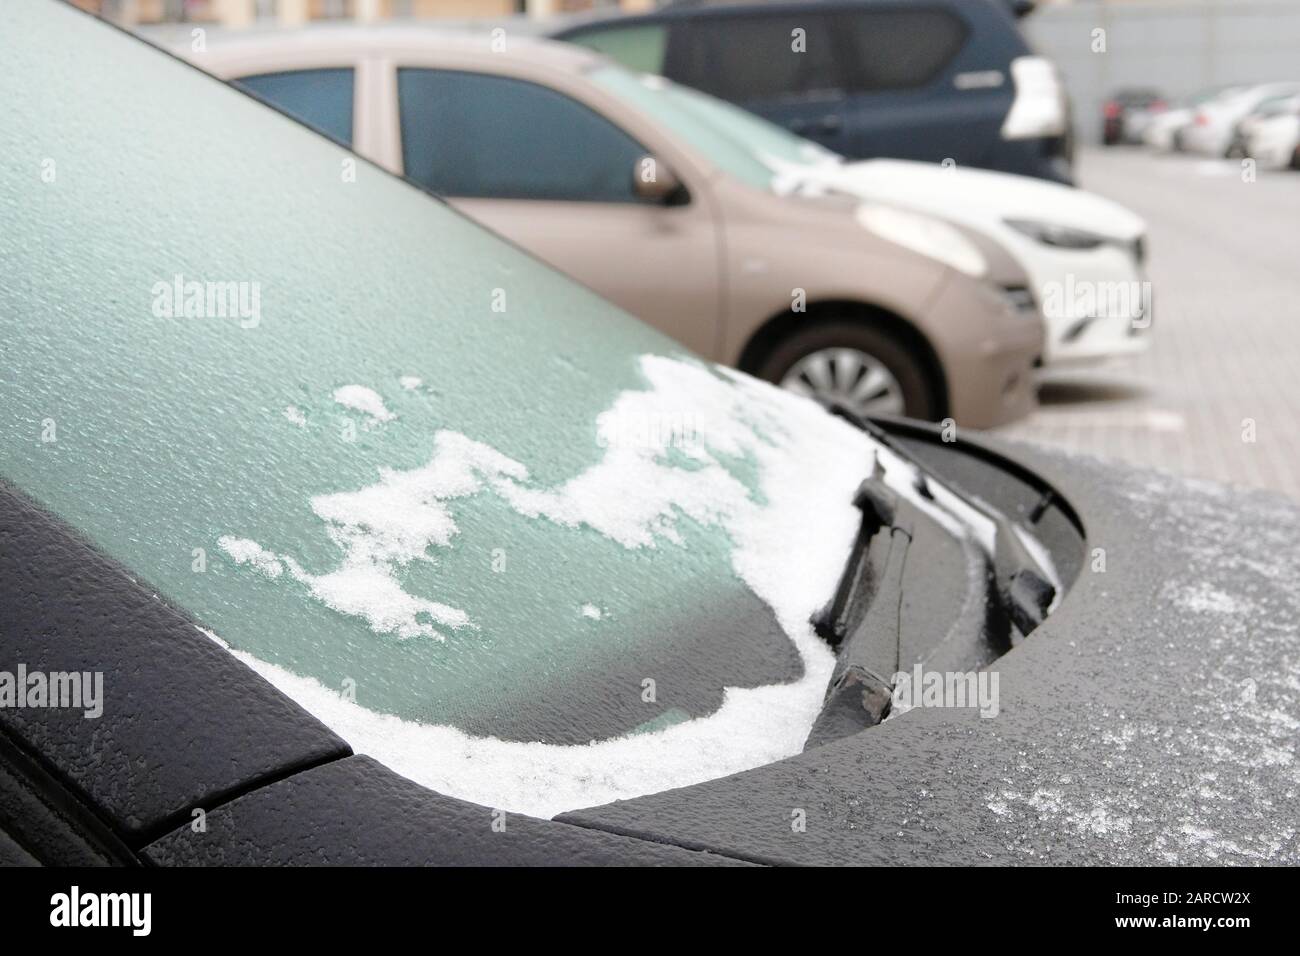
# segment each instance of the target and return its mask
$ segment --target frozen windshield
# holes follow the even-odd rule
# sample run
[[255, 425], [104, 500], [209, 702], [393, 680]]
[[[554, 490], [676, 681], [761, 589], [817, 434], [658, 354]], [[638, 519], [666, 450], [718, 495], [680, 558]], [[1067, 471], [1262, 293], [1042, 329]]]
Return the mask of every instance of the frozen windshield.
[[547, 813], [711, 778], [798, 753], [821, 703], [833, 659], [807, 622], [834, 589], [858, 523], [852, 492], [871, 464], [871, 440], [802, 399], [711, 366], [422, 193], [234, 89], [60, 3], [14, 0], [0, 38], [6, 118], [0, 126], [0, 476], [67, 522], [363, 752], [434, 788], [496, 806]]
[[635, 73], [614, 65], [602, 65], [591, 70], [588, 75], [596, 83], [678, 135], [724, 172], [752, 186], [768, 189], [778, 173], [791, 166], [811, 166], [840, 162], [837, 154], [733, 105], [653, 75]]

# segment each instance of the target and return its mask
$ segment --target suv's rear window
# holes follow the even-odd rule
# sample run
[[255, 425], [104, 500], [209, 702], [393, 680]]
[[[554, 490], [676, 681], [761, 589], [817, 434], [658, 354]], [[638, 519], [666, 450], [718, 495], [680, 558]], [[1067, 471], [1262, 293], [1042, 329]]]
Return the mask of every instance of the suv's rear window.
[[[685, 18], [673, 24], [665, 72], [675, 80], [735, 102], [759, 102], [827, 97], [839, 94], [919, 87], [931, 82], [964, 46], [968, 28], [957, 15], [937, 8], [834, 11], [819, 13], [734, 15]], [[593, 45], [586, 36], [579, 41]]]
[[845, 90], [850, 79], [838, 60], [831, 26], [826, 17], [819, 14], [760, 15], [756, 16], [698, 17], [675, 23], [665, 73], [676, 81], [735, 102], [812, 98], [834, 95]]
[[856, 92], [917, 87], [927, 84], [958, 54], [965, 41], [967, 29], [960, 19], [948, 12], [934, 9], [842, 13], [831, 17], [836, 33], [846, 45], [850, 77], [850, 88]]

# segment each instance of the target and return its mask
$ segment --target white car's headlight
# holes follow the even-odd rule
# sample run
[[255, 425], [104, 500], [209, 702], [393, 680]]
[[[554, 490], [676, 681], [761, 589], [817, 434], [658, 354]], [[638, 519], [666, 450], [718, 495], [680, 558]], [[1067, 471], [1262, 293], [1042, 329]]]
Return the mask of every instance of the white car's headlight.
[[1091, 249], [1096, 248], [1110, 241], [1105, 237], [1088, 231], [1040, 221], [1016, 219], [1005, 219], [1005, 224], [1045, 245], [1062, 248], [1075, 249]]
[[882, 238], [937, 260], [951, 267], [974, 277], [983, 277], [989, 265], [979, 248], [954, 227], [939, 219], [919, 213], [891, 206], [875, 204], [861, 204], [856, 211], [856, 218], [860, 225]]

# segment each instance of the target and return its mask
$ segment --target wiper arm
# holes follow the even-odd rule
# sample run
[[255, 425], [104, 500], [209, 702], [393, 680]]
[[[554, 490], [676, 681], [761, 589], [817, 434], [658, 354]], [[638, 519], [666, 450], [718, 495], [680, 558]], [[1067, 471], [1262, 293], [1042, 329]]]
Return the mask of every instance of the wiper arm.
[[[995, 526], [994, 552], [989, 557], [993, 571], [996, 596], [1001, 607], [1022, 635], [1026, 635], [1042, 623], [1056, 595], [1056, 590], [1044, 569], [1028, 550], [1006, 515], [954, 487], [945, 484], [945, 488], [966, 505], [984, 516]], [[879, 426], [838, 403], [831, 403], [828, 410], [866, 433], [915, 468], [919, 477], [918, 490], [925, 498], [933, 498], [926, 481], [927, 477], [938, 480], [933, 471], [900, 445]]]
[[860, 486], [855, 501], [864, 513], [857, 543], [831, 603], [814, 618], [814, 629], [838, 648], [838, 657], [822, 707], [805, 743], [805, 750], [878, 724], [887, 714], [892, 698], [892, 678], [899, 666], [903, 578], [912, 525], [906, 513], [913, 507], [885, 487], [878, 470]]
[[[822, 707], [804, 745], [805, 750], [877, 725], [887, 716], [892, 699], [892, 676], [900, 670], [901, 616], [905, 562], [920, 510], [886, 484], [878, 456], [871, 474], [859, 485], [853, 501], [862, 513], [856, 539], [831, 601], [811, 618], [815, 632], [837, 651], [837, 659]], [[945, 484], [944, 489], [994, 525], [993, 553], [986, 556], [991, 568], [990, 583], [997, 608], [1024, 635], [1042, 623], [1056, 591], [1006, 515]], [[928, 481], [937, 477], [875, 424], [844, 408], [832, 406], [831, 411], [867, 433], [916, 470], [916, 492], [929, 501], [936, 500]]]
[[857, 536], [831, 601], [813, 616], [812, 623], [816, 634], [833, 647], [838, 648], [846, 635], [848, 614], [862, 599], [862, 590], [870, 582], [865, 572], [870, 561], [872, 545], [879, 533], [895, 526], [898, 496], [884, 484], [878, 462], [873, 473], [859, 485], [853, 503], [862, 513]]

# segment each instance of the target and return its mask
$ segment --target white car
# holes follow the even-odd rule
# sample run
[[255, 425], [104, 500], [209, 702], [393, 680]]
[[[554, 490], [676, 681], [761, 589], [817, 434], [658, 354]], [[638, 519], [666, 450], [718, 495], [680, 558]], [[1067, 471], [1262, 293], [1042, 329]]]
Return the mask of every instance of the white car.
[[1196, 109], [1191, 121], [1181, 132], [1182, 147], [1189, 151], [1215, 157], [1227, 156], [1235, 138], [1237, 125], [1266, 101], [1284, 95], [1300, 93], [1300, 83], [1286, 82], [1255, 85], [1243, 90], [1220, 96], [1206, 102]]
[[[780, 177], [789, 191], [833, 189], [882, 206], [907, 207], [981, 234], [1010, 256], [1028, 276], [1033, 303], [1046, 319], [1043, 364], [1099, 360], [1140, 351], [1149, 345], [1150, 295], [1142, 270], [1146, 229], [1142, 220], [1116, 203], [1078, 189], [1030, 177], [911, 161], [877, 160], [851, 162], [760, 117], [692, 90], [692, 108], [735, 145], [753, 153]], [[239, 83], [294, 116], [311, 115], [316, 126], [388, 168], [399, 169], [400, 133], [393, 121], [394, 63], [409, 62], [421, 45], [431, 43], [430, 32], [387, 28], [381, 31], [302, 31], [258, 35], [251, 39], [212, 37], [200, 54], [180, 45], [174, 51], [219, 76]], [[346, 109], [320, 110], [322, 84], [354, 81], [331, 75], [356, 67], [358, 74]], [[932, 247], [939, 236], [915, 236], [920, 248]], [[352, 142], [352, 129], [367, 131]], [[365, 56], [355, 47], [364, 38]]]
[[1179, 107], [1150, 118], [1145, 125], [1141, 134], [1141, 140], [1146, 146], [1162, 152], [1175, 151], [1178, 146], [1177, 135], [1192, 120], [1193, 110], [1187, 107]]
[[879, 159], [848, 163], [827, 163], [816, 174], [823, 184], [862, 198], [884, 201], [942, 217], [992, 238], [1014, 257], [1029, 276], [1046, 325], [1044, 365], [1090, 362], [1143, 351], [1150, 345], [1151, 311], [1150, 285], [1145, 276], [1146, 226], [1142, 219], [1119, 204], [1089, 192], [1029, 177], [910, 161]]
[[709, 99], [713, 127], [751, 145], [784, 180], [784, 189], [834, 191], [867, 201], [907, 208], [945, 220], [988, 237], [1010, 255], [1028, 275], [1032, 294], [1045, 321], [1043, 365], [1086, 363], [1136, 353], [1149, 347], [1152, 315], [1150, 285], [1145, 276], [1146, 224], [1140, 217], [1117, 203], [1086, 191], [1036, 178], [979, 169], [904, 160], [878, 159], [851, 162], [732, 105]]
[[1220, 97], [1229, 97], [1244, 89], [1238, 86], [1208, 88], [1179, 101], [1171, 108], [1150, 118], [1143, 128], [1141, 135], [1142, 142], [1149, 147], [1164, 152], [1181, 150], [1185, 148], [1180, 137], [1193, 121], [1198, 108]]
[[1242, 123], [1242, 136], [1246, 153], [1262, 168], [1300, 167], [1300, 94], [1270, 103]]

